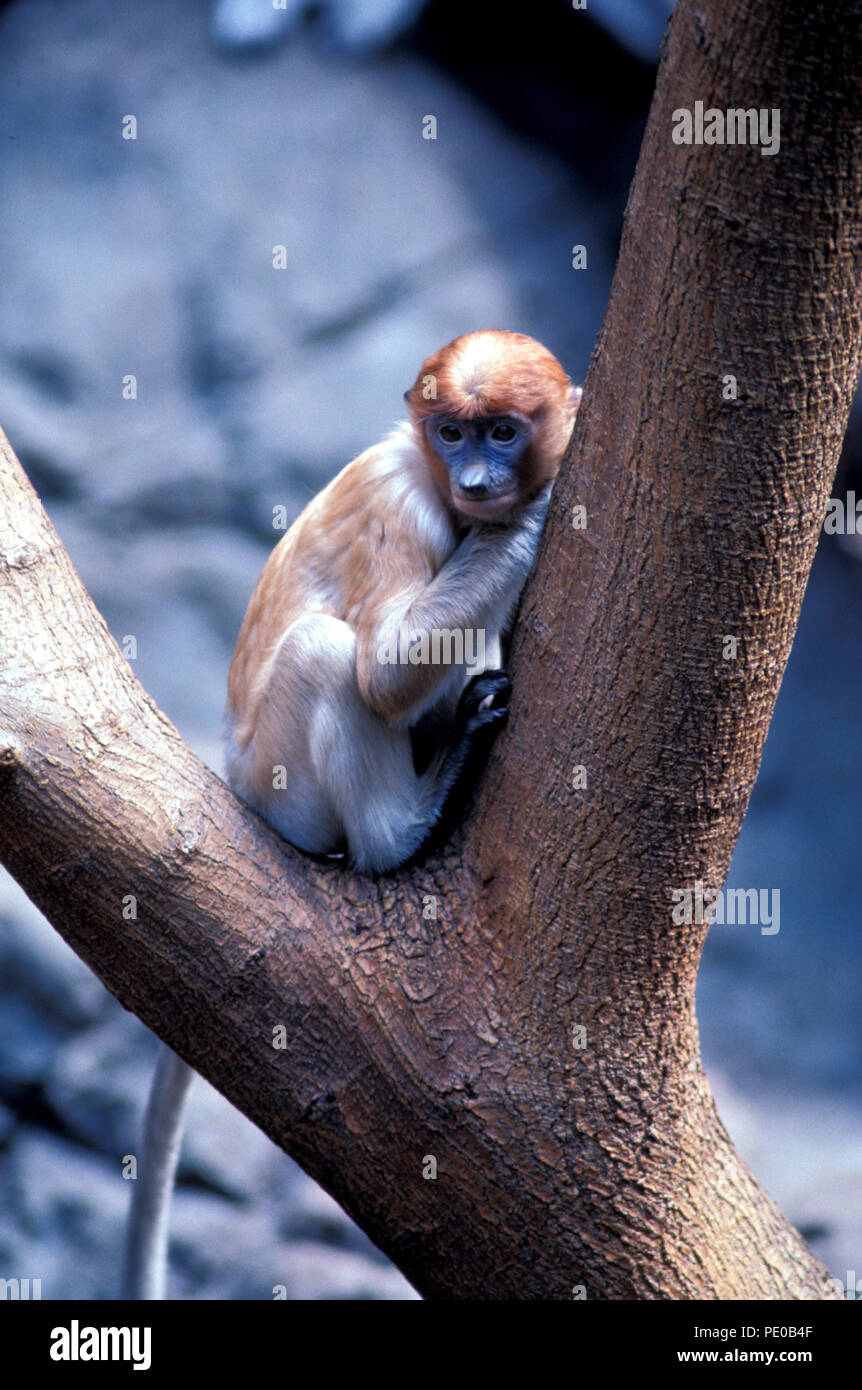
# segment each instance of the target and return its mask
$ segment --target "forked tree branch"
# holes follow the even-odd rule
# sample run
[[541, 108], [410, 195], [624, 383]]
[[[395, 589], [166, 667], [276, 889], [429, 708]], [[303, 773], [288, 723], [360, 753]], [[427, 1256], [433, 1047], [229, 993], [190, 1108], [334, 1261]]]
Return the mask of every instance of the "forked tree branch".
[[[325, 1185], [426, 1296], [567, 1298], [578, 1285], [592, 1298], [828, 1298], [827, 1274], [740, 1162], [719, 1123], [699, 1061], [693, 985], [706, 926], [672, 924], [672, 890], [723, 881], [746, 806], [795, 628], [858, 372], [860, 332], [860, 4], [842, 0], [683, 0], [672, 20], [629, 206], [611, 301], [514, 645], [514, 709], [468, 820], [447, 850], [418, 869], [374, 881], [310, 861], [281, 842], [193, 756], [132, 676], [5, 442], [0, 473], [0, 855], [36, 903], [117, 996]], [[673, 111], [705, 107], [779, 110], [781, 150], [672, 143]], [[587, 530], [571, 526], [575, 504], [587, 506]], [[738, 639], [737, 660], [723, 660], [725, 636]], [[423, 1178], [424, 1156], [437, 1158], [437, 1181]], [[137, 898], [137, 921], [122, 917], [126, 895]], [[586, 768], [587, 788], [573, 789], [573, 766]], [[286, 1025], [287, 1049], [271, 1045], [276, 1025]], [[723, 398], [726, 376], [737, 378], [737, 400]]]

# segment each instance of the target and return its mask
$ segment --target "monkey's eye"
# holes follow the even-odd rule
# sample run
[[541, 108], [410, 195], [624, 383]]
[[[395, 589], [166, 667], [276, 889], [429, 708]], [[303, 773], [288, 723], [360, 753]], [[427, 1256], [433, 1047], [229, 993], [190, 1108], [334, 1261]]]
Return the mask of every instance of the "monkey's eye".
[[462, 432], [457, 426], [450, 424], [446, 424], [440, 427], [439, 433], [444, 442], [449, 443], [455, 443], [462, 439]]
[[510, 443], [516, 436], [517, 432], [510, 424], [500, 423], [491, 432], [491, 436], [496, 442]]

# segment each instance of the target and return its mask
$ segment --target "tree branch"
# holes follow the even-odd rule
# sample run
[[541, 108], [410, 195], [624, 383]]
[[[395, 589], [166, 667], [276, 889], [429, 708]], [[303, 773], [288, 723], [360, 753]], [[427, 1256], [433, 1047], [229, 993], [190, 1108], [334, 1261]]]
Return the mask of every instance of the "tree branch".
[[[717, 1118], [699, 1060], [693, 988], [705, 927], [671, 924], [671, 891], [700, 879], [720, 887], [745, 810], [795, 627], [859, 367], [860, 89], [852, 66], [860, 29], [859, 4], [768, 0], [684, 0], [672, 19], [635, 181], [611, 301], [515, 643], [513, 720], [495, 752], [471, 818], [443, 853], [417, 869], [374, 882], [306, 859], [281, 842], [197, 760], [139, 686], [88, 598], [5, 440], [0, 461], [0, 631], [0, 855], [27, 892], [116, 995], [322, 1183], [427, 1296], [569, 1298], [573, 1284], [597, 1298], [827, 1298], [827, 1274], [738, 1160]], [[672, 144], [672, 111], [695, 105], [780, 109], [781, 151]], [[587, 767], [587, 791], [571, 791], [571, 765]], [[571, 528], [573, 504], [587, 504], [587, 532]], [[738, 400], [722, 399], [721, 379], [737, 376]], [[724, 636], [739, 639], [738, 660], [722, 660]], [[426, 1154], [437, 1157], [437, 1181], [421, 1176]], [[286, 1025], [287, 1050], [271, 1046], [276, 1025]], [[137, 921], [122, 917], [126, 895], [137, 898]], [[572, 1027], [584, 1027], [586, 1046], [572, 1047]]]

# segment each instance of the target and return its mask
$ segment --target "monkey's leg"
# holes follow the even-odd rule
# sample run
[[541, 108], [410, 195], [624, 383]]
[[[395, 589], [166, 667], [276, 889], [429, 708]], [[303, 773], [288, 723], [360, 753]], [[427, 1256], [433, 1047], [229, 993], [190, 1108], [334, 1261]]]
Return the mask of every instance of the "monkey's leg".
[[[404, 862], [420, 846], [437, 814], [443, 791], [440, 785], [442, 754], [436, 756], [428, 770], [417, 776], [408, 728], [393, 728], [367, 706], [360, 693], [356, 673], [356, 638], [351, 626], [329, 615], [313, 614], [293, 622], [284, 635], [272, 663], [253, 738], [241, 758], [232, 757], [231, 784], [293, 844], [315, 854], [334, 850], [346, 841], [353, 864], [362, 871], [383, 872]], [[273, 768], [286, 770], [281, 786], [273, 785]]]
[[195, 1072], [166, 1047], [162, 1045], [145, 1115], [139, 1172], [132, 1186], [132, 1199], [127, 1228], [122, 1287], [122, 1298], [138, 1300], [160, 1300], [165, 1297], [169, 1212], [175, 1174], [181, 1148], [187, 1095]]
[[487, 669], [472, 678], [461, 694], [447, 746], [437, 754], [436, 768], [432, 767], [438, 790], [438, 803], [435, 816], [424, 839], [413, 858], [417, 859], [444, 843], [460, 820], [475, 783], [487, 759], [491, 744], [508, 719], [508, 700], [511, 693], [511, 682], [503, 669]]

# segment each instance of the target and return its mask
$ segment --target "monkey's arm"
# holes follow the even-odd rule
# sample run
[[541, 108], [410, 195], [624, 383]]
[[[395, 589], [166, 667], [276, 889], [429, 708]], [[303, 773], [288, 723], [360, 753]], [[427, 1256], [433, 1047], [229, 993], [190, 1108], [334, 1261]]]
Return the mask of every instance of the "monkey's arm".
[[406, 659], [412, 645], [434, 631], [484, 631], [494, 638], [505, 628], [534, 561], [550, 497], [550, 484], [526, 507], [513, 525], [476, 525], [469, 532], [431, 581], [418, 590], [403, 590], [397, 602], [389, 601], [384, 608], [369, 604], [357, 628], [357, 670], [360, 692], [368, 706], [388, 722], [407, 722], [427, 708], [453, 669], [446, 664], [411, 663]]

